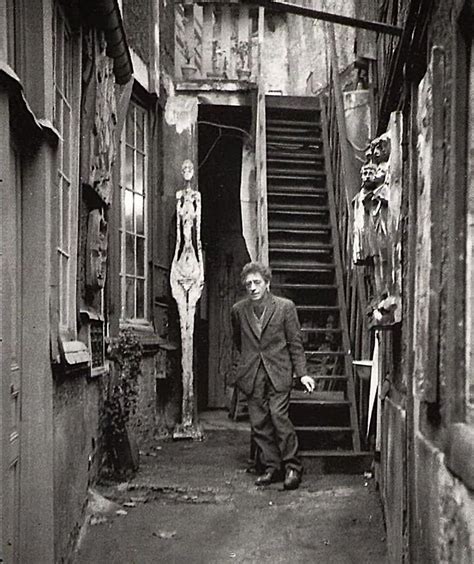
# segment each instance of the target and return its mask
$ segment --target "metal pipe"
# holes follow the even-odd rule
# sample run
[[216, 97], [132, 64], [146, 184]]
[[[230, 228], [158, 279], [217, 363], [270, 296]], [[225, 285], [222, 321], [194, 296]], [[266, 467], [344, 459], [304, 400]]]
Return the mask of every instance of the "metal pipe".
[[244, 3], [256, 5], [263, 7], [268, 10], [284, 13], [299, 15], [310, 18], [367, 30], [390, 35], [401, 36], [403, 31], [400, 27], [380, 22], [376, 22], [327, 12], [284, 2], [272, 0], [242, 0]]

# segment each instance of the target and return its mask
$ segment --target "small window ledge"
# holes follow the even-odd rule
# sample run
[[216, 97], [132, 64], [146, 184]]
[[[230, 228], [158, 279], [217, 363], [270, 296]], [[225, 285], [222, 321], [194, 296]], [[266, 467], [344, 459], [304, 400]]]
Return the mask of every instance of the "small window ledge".
[[457, 423], [449, 426], [446, 447], [446, 457], [447, 465], [451, 472], [457, 476], [469, 490], [474, 490], [474, 426], [463, 423]]

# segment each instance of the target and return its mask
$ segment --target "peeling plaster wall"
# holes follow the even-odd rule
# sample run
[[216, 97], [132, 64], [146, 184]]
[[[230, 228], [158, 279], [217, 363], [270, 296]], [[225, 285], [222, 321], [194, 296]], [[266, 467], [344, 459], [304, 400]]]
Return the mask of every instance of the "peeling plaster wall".
[[[294, 15], [267, 14], [266, 19], [263, 58], [263, 73], [267, 92], [281, 93], [283, 95], [303, 96], [313, 94], [326, 86], [329, 55], [325, 23], [321, 21]], [[335, 24], [336, 45], [339, 61], [339, 70], [343, 71], [354, 62], [355, 28]], [[303, 5], [316, 9], [348, 16], [354, 16], [354, 1], [332, 0], [310, 0]]]
[[100, 464], [101, 438], [99, 431], [99, 419], [103, 398], [103, 376], [90, 381], [82, 374], [56, 378], [54, 401], [54, 483], [55, 553], [60, 558], [64, 558], [71, 553], [83, 522], [88, 487], [96, 481]]
[[[421, 182], [410, 177], [410, 164], [417, 160], [416, 144], [418, 132], [409, 130], [408, 151], [404, 164], [404, 189], [402, 207], [404, 228], [403, 241], [405, 254], [403, 292], [409, 292], [415, 277], [424, 275], [436, 265], [440, 267], [439, 302], [436, 306], [439, 320], [430, 326], [434, 336], [433, 340], [419, 345], [409, 338], [418, 326], [413, 316], [420, 303], [414, 298], [412, 306], [404, 309], [399, 355], [402, 355], [401, 379], [392, 357], [393, 349], [386, 347], [387, 362], [384, 371], [391, 382], [390, 399], [385, 401], [382, 415], [383, 441], [380, 469], [382, 498], [387, 525], [387, 540], [391, 562], [438, 563], [468, 564], [474, 561], [474, 492], [449, 470], [444, 452], [451, 424], [464, 416], [458, 406], [462, 400], [462, 371], [453, 360], [453, 342], [462, 348], [464, 343], [455, 312], [463, 300], [463, 285], [455, 276], [453, 248], [460, 249], [461, 237], [458, 246], [453, 244], [454, 233], [453, 202], [461, 197], [456, 173], [460, 170], [455, 135], [464, 118], [461, 107], [454, 111], [458, 91], [453, 88], [457, 83], [454, 41], [456, 34], [456, 20], [464, 2], [454, 0], [433, 5], [426, 24], [428, 56], [433, 45], [444, 48], [444, 81], [433, 84], [442, 100], [442, 109], [439, 113], [439, 145], [436, 195], [430, 203], [438, 219], [431, 226], [432, 216], [427, 213], [428, 243], [436, 247], [437, 255], [427, 257], [427, 266], [420, 268], [423, 249], [410, 250], [410, 238], [420, 234], [423, 226], [410, 206], [423, 211]], [[414, 350], [418, 353], [421, 346], [426, 359], [438, 354], [439, 360], [434, 370], [427, 369], [425, 361], [421, 364], [413, 382]], [[428, 398], [419, 393], [425, 383], [430, 384], [435, 391], [434, 397]], [[399, 4], [399, 21], [406, 15], [409, 2], [405, 0]], [[466, 451], [465, 467], [472, 464]], [[412, 384], [414, 399], [410, 394], [407, 383]]]
[[415, 562], [429, 562], [463, 564], [471, 564], [474, 560], [474, 495], [456, 478], [446, 468], [444, 454], [430, 443], [422, 434], [418, 433], [415, 439], [415, 446], [417, 458], [416, 486], [417, 490], [416, 525], [417, 538], [411, 540], [415, 551]]

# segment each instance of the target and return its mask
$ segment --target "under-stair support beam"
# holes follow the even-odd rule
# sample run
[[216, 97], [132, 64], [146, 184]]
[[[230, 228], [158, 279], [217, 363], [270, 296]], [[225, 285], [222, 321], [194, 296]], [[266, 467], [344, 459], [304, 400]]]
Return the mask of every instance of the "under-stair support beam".
[[401, 36], [403, 32], [403, 28], [385, 23], [370, 21], [352, 17], [332, 13], [289, 3], [271, 0], [243, 0], [244, 2], [261, 6], [271, 11], [296, 15], [338, 24], [367, 30], [390, 35]]
[[[332, 167], [330, 153], [327, 118], [325, 105], [323, 104], [321, 114], [322, 122], [323, 144], [325, 156], [325, 163], [327, 175], [327, 184], [330, 220], [333, 229], [332, 232], [333, 252], [338, 299], [340, 310], [340, 324], [342, 331], [342, 343], [344, 351], [344, 358], [345, 372], [347, 376], [347, 382], [348, 394], [350, 398], [355, 398], [354, 380], [352, 360], [353, 358], [350, 342], [347, 309], [342, 270], [342, 264], [340, 242], [337, 227], [336, 208], [334, 190], [334, 179], [332, 173]], [[359, 427], [357, 410], [355, 404], [351, 403], [350, 407], [351, 415], [351, 420], [354, 430], [352, 438], [354, 451], [359, 453], [361, 448], [360, 441]]]

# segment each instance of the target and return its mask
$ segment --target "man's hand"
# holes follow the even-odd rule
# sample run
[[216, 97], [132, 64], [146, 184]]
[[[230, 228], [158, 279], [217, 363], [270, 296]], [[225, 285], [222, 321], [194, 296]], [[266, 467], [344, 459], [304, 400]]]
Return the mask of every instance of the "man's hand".
[[301, 377], [301, 383], [306, 389], [309, 393], [313, 392], [315, 388], [315, 380], [310, 376], [306, 375], [306, 376]]

